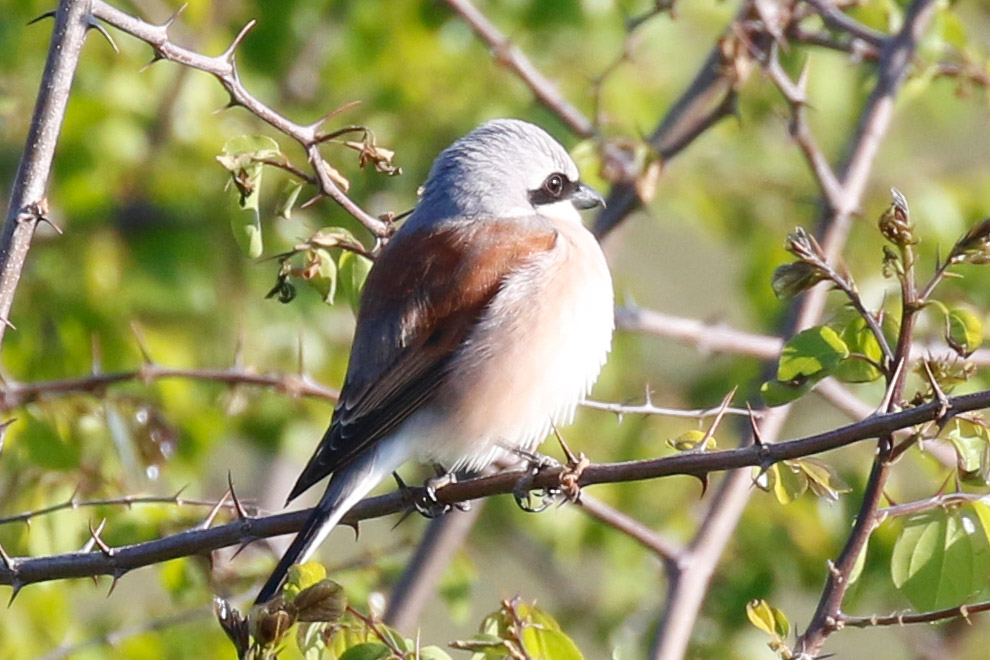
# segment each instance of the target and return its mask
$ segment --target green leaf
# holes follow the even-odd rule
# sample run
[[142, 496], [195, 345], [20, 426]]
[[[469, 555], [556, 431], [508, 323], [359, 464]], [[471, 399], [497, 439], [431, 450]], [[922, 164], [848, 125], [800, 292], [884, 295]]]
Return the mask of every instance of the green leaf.
[[789, 621], [784, 613], [780, 610], [772, 607], [763, 599], [757, 599], [747, 603], [746, 608], [747, 617], [754, 626], [777, 639], [783, 640], [789, 635], [790, 629]]
[[990, 480], [990, 440], [987, 429], [983, 426], [964, 419], [956, 418], [953, 422], [953, 427], [946, 437], [955, 449], [957, 456], [957, 470], [960, 477], [964, 482], [985, 486]]
[[785, 264], [777, 268], [773, 274], [771, 284], [775, 295], [781, 299], [790, 298], [810, 288], [825, 278], [820, 269], [806, 262], [800, 261], [792, 263]]
[[946, 316], [946, 324], [945, 335], [947, 343], [958, 353], [963, 357], [967, 357], [983, 343], [983, 326], [981, 318], [971, 310], [965, 308], [957, 307], [949, 310]]
[[239, 247], [246, 256], [253, 259], [259, 257], [263, 252], [263, 239], [259, 213], [257, 209], [257, 200], [249, 201], [253, 208], [243, 206], [241, 211], [231, 216], [230, 223], [232, 233]]
[[216, 158], [231, 174], [231, 179], [239, 199], [238, 203], [242, 213], [234, 214], [231, 218], [231, 230], [239, 246], [248, 257], [255, 258], [261, 255], [263, 248], [259, 203], [263, 171], [261, 160], [274, 159], [281, 156], [278, 143], [266, 136], [256, 136], [242, 135], [228, 140], [223, 147], [224, 154]]
[[340, 293], [347, 301], [356, 315], [359, 309], [361, 292], [373, 264], [371, 260], [359, 254], [345, 250], [341, 252], [338, 262], [338, 281]]
[[366, 642], [350, 648], [339, 656], [339, 660], [381, 660], [388, 657], [391, 654], [389, 648], [379, 642]]
[[849, 355], [849, 349], [840, 336], [828, 326], [818, 326], [798, 333], [785, 344], [778, 365], [777, 380], [785, 382], [801, 381], [808, 378], [820, 378], [827, 374]]
[[335, 302], [339, 274], [337, 265], [329, 251], [321, 248], [314, 248], [305, 251], [305, 267], [298, 271], [307, 284], [319, 293], [324, 302], [331, 305]]
[[418, 660], [452, 660], [450, 655], [440, 648], [436, 646], [429, 646], [420, 649], [419, 651]]
[[860, 577], [865, 566], [867, 554], [868, 553], [869, 541], [863, 545], [863, 546], [858, 556], [848, 577], [848, 583], [851, 584], [855, 583]]
[[891, 561], [891, 575], [895, 585], [916, 609], [923, 611], [945, 608], [963, 604], [971, 595], [985, 586], [990, 568], [990, 551], [982, 526], [971, 513], [956, 509], [937, 509], [910, 517], [895, 544]]
[[808, 485], [816, 496], [832, 501], [837, 501], [841, 493], [849, 492], [851, 489], [841, 478], [833, 467], [823, 461], [813, 458], [803, 458], [788, 462], [799, 468], [807, 478]]
[[[697, 449], [706, 438], [707, 434], [705, 431], [694, 429], [681, 434], [675, 438], [668, 439], [666, 443], [668, 446], [679, 451], [689, 451]], [[716, 442], [714, 437], [708, 437], [704, 450], [716, 449]]]
[[290, 600], [296, 597], [299, 593], [312, 586], [318, 583], [326, 578], [326, 568], [321, 564], [314, 561], [309, 561], [302, 564], [297, 564], [290, 567], [287, 574], [284, 592], [286, 599]]
[[538, 625], [527, 625], [522, 632], [521, 639], [524, 649], [533, 660], [583, 660], [584, 656], [573, 641], [563, 632]]
[[804, 473], [789, 461], [773, 464], [768, 472], [768, 476], [773, 493], [780, 504], [788, 504], [802, 495], [808, 489], [808, 480]]
[[782, 382], [778, 380], [771, 380], [763, 383], [760, 390], [762, 398], [768, 406], [773, 407], [785, 405], [794, 401], [810, 392], [817, 380], [809, 380], [802, 383], [798, 383]]
[[303, 188], [303, 182], [295, 179], [289, 179], [286, 183], [283, 189], [282, 195], [277, 207], [277, 215], [282, 218], [287, 219], [291, 218], [292, 211]]
[[[840, 328], [840, 337], [847, 346], [850, 353], [860, 355], [878, 364], [883, 364], [883, 353], [880, 344], [871, 330], [866, 320], [857, 314]], [[882, 372], [872, 363], [851, 355], [839, 363], [834, 372], [835, 377], [845, 382], [858, 383], [872, 382], [883, 376]]]

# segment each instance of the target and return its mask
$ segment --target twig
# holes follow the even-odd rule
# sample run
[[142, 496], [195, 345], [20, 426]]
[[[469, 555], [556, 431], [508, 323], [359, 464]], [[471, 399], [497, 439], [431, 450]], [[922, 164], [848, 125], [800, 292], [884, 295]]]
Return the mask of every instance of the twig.
[[[64, 510], [108, 506], [121, 506], [130, 508], [136, 505], [171, 504], [176, 506], [217, 507], [219, 502], [211, 500], [184, 498], [178, 493], [172, 496], [141, 496], [129, 495], [118, 497], [89, 500], [77, 500], [74, 495], [64, 502], [49, 506], [8, 516], [0, 517], [0, 525], [22, 522], [27, 523], [34, 518]], [[220, 507], [230, 509], [234, 508], [233, 503], [221, 502]]]
[[[192, 529], [152, 541], [114, 548], [111, 556], [98, 552], [77, 552], [38, 558], [10, 557], [7, 565], [0, 565], [0, 584], [12, 585], [17, 589], [27, 584], [60, 579], [124, 574], [136, 568], [279, 535], [297, 532], [309, 515], [309, 509], [261, 517], [248, 517], [207, 529]], [[874, 417], [826, 432], [791, 441], [701, 453], [686, 453], [660, 458], [637, 461], [588, 465], [579, 478], [579, 486], [653, 479], [677, 474], [693, 476], [738, 468], [770, 465], [785, 460], [803, 457], [860, 442], [932, 420], [939, 414], [939, 402], [931, 402], [918, 407]], [[453, 504], [515, 491], [525, 471], [515, 470], [450, 484], [435, 492], [438, 503]], [[407, 508], [410, 496], [405, 490], [361, 501], [344, 520], [345, 525], [396, 513]], [[990, 407], [989, 390], [950, 398], [951, 412], [955, 414]], [[532, 478], [528, 488], [546, 490], [557, 486], [565, 466], [545, 468]]]
[[843, 627], [852, 627], [863, 628], [883, 626], [904, 625], [922, 623], [930, 623], [948, 619], [960, 618], [968, 621], [969, 615], [990, 611], [990, 600], [977, 603], [957, 606], [934, 611], [919, 613], [901, 613], [884, 616], [858, 617], [841, 614], [837, 620], [837, 624]]
[[98, 394], [113, 385], [134, 381], [150, 382], [164, 379], [179, 378], [220, 383], [233, 386], [246, 385], [271, 388], [280, 393], [293, 397], [311, 397], [335, 402], [338, 395], [337, 391], [314, 382], [306, 376], [283, 374], [260, 374], [248, 368], [238, 367], [219, 369], [170, 368], [146, 361], [139, 369], [109, 373], [97, 373], [82, 377], [32, 383], [21, 383], [8, 381], [0, 385], [0, 411], [6, 412], [40, 400], [81, 393]]
[[942, 494], [929, 498], [890, 506], [878, 509], [877, 513], [879, 518], [884, 519], [892, 517], [912, 515], [933, 509], [950, 507], [962, 504], [986, 501], [990, 498], [986, 493], [967, 493], [960, 492]]
[[684, 553], [682, 548], [675, 543], [663, 537], [645, 525], [624, 513], [590, 496], [586, 493], [582, 493], [581, 497], [576, 503], [591, 517], [607, 525], [633, 539], [665, 563], [669, 570], [676, 570], [677, 565]]
[[328, 174], [319, 151], [321, 139], [320, 127], [327, 117], [305, 126], [293, 122], [262, 102], [251, 94], [240, 81], [234, 58], [237, 47], [253, 23], [247, 25], [223, 54], [214, 57], [206, 56], [177, 45], [170, 41], [168, 31], [176, 16], [161, 25], [151, 24], [123, 12], [101, 0], [92, 0], [92, 16], [149, 44], [154, 51], [154, 61], [163, 59], [214, 75], [230, 96], [230, 105], [239, 105], [280, 132], [297, 141], [305, 151], [313, 168], [321, 193], [329, 196], [378, 237], [388, 236], [390, 224], [367, 213], [344, 193]]
[[468, 23], [477, 36], [483, 40], [492, 50], [496, 62], [512, 70], [530, 89], [542, 104], [557, 115], [577, 135], [584, 138], [593, 137], [596, 132], [593, 122], [567, 100], [559, 91], [554, 84], [542, 75], [523, 53], [504, 36], [493, 23], [468, 0], [446, 0], [447, 4]]
[[740, 408], [719, 406], [710, 408], [689, 410], [659, 407], [648, 401], [644, 404], [636, 405], [595, 401], [591, 400], [585, 400], [580, 403], [582, 407], [613, 413], [621, 417], [627, 415], [655, 415], [681, 418], [702, 419], [716, 415], [720, 413], [725, 414], [748, 416], [751, 412]]
[[62, 0], [55, 14], [55, 23], [40, 87], [24, 149], [13, 186], [0, 240], [0, 344], [10, 323], [9, 316], [20, 277], [35, 230], [47, 216], [48, 202], [44, 196], [51, 170], [52, 161], [63, 121], [73, 79], [87, 30], [90, 4], [88, 0]]
[[840, 10], [829, 0], [803, 0], [812, 6], [828, 26], [836, 30], [844, 32], [880, 50], [886, 45], [887, 39], [886, 35], [860, 23]]
[[[906, 12], [903, 27], [888, 43], [880, 63], [876, 83], [857, 128], [849, 158], [842, 170], [841, 180], [848, 196], [837, 210], [833, 225], [841, 218], [843, 231], [847, 233], [848, 222], [864, 190], [881, 137], [889, 125], [894, 98], [906, 75], [908, 67], [924, 31], [934, 14], [935, 0], [914, 0]], [[804, 633], [798, 638], [795, 649], [797, 653], [813, 657], [818, 655], [829, 634], [835, 630], [836, 622], [856, 561], [877, 523], [877, 511], [889, 468], [893, 441], [891, 434], [878, 434], [880, 441], [859, 513], [852, 531], [835, 564], [828, 573], [818, 606]], [[913, 279], [913, 257], [908, 244], [901, 245], [906, 274], [902, 279], [903, 317], [893, 362], [894, 370], [890, 376], [893, 395], [891, 403], [898, 403], [903, 389], [916, 312], [917, 294]], [[835, 260], [840, 245], [827, 245], [830, 260]], [[928, 404], [940, 409], [944, 403], [936, 401]]]

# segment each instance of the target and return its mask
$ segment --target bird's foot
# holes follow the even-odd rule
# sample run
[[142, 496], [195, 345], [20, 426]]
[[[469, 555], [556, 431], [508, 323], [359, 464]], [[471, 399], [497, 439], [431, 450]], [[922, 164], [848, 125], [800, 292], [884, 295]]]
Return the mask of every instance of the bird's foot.
[[456, 474], [447, 470], [438, 464], [434, 464], [436, 475], [426, 480], [422, 488], [415, 488], [407, 486], [398, 475], [394, 474], [400, 489], [408, 492], [410, 501], [414, 509], [423, 516], [430, 519], [437, 518], [454, 509], [465, 511], [470, 510], [470, 503], [466, 502], [450, 504], [438, 502], [437, 492], [444, 487], [457, 482]]
[[517, 481], [513, 490], [513, 496], [519, 508], [528, 513], [538, 513], [545, 510], [559, 498], [560, 490], [555, 488], [543, 489], [545, 488], [532, 489], [531, 486], [541, 471], [550, 468], [557, 468], [562, 465], [555, 459], [549, 456], [517, 448], [513, 451], [526, 460], [527, 467], [524, 476]]

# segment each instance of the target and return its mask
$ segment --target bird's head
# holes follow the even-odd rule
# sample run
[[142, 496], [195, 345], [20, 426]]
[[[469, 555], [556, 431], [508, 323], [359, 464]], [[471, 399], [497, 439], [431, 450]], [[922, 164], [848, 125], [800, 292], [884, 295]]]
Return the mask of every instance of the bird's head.
[[542, 129], [530, 123], [514, 119], [496, 119], [483, 124], [455, 142], [438, 156], [432, 167], [416, 212], [410, 222], [438, 222], [452, 219], [469, 221], [481, 219], [523, 216], [535, 213], [577, 219], [576, 209], [588, 209], [603, 204], [602, 196], [581, 181], [577, 166], [562, 145]]

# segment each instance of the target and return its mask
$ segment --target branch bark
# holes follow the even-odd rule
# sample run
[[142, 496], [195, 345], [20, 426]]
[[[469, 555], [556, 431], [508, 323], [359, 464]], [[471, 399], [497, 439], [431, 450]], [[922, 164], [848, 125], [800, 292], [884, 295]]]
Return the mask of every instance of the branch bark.
[[67, 106], [71, 87], [88, 27], [90, 0], [61, 0], [55, 14], [55, 25], [24, 151], [17, 172], [11, 193], [9, 206], [0, 237], [0, 344], [10, 323], [9, 317], [15, 294], [34, 234], [38, 224], [47, 221], [49, 204], [45, 194], [57, 143]]
[[[193, 529], [156, 540], [122, 547], [33, 558], [9, 556], [0, 549], [0, 584], [12, 585], [16, 591], [27, 584], [60, 579], [109, 575], [118, 578], [136, 568], [279, 535], [297, 532], [308, 517], [308, 509], [262, 517], [245, 517], [218, 527]], [[589, 465], [577, 479], [580, 486], [643, 480], [675, 475], [701, 476], [713, 472], [750, 467], [765, 468], [780, 461], [812, 455], [892, 433], [900, 429], [943, 418], [942, 403], [935, 401], [918, 407], [874, 417], [822, 433], [776, 444], [757, 444], [735, 449], [705, 453], [686, 453], [648, 460]], [[436, 500], [442, 504], [454, 504], [496, 495], [513, 493], [525, 477], [527, 489], [558, 489], [567, 467], [550, 467], [533, 476], [528, 471], [511, 471], [450, 484], [436, 491]], [[363, 500], [345, 517], [344, 523], [353, 524], [407, 510], [411, 501], [421, 489], [410, 489]], [[949, 398], [947, 415], [953, 415], [990, 407], [990, 390]]]

